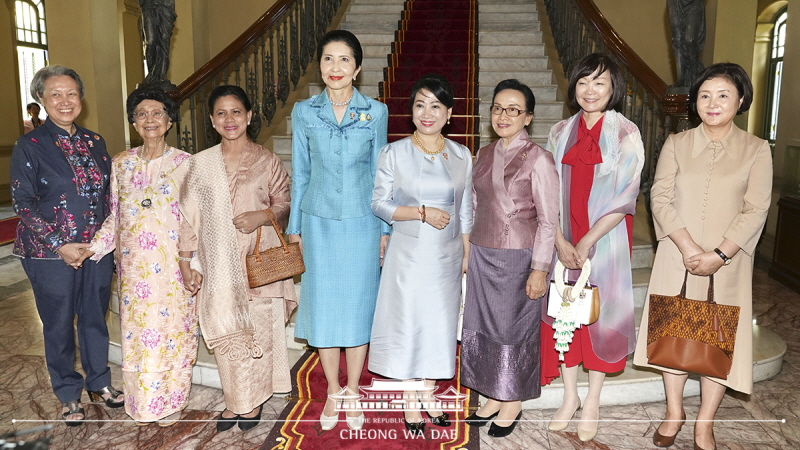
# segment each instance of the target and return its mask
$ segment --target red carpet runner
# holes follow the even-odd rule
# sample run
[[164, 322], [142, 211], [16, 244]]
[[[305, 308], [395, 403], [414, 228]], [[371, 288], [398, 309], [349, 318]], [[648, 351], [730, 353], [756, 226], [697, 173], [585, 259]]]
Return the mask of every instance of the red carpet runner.
[[436, 73], [445, 77], [452, 86], [456, 98], [450, 123], [444, 127], [443, 132], [448, 138], [465, 145], [474, 153], [479, 142], [479, 118], [477, 114], [478, 76], [477, 51], [478, 40], [477, 21], [477, 0], [407, 0], [392, 49], [393, 53], [389, 57], [389, 66], [384, 71], [384, 81], [380, 85], [380, 98], [387, 104], [389, 111], [389, 142], [406, 137], [415, 130], [411, 117], [409, 98], [411, 87], [422, 76], [429, 73]]
[[18, 217], [13, 217], [1, 220], [0, 221], [0, 245], [4, 245], [12, 242], [15, 240]]
[[[438, 382], [434, 396], [441, 398], [448, 395], [467, 398], [461, 403], [462, 409], [450, 412], [451, 427], [438, 427], [427, 423], [425, 436], [415, 436], [407, 432], [402, 422], [403, 411], [371, 411], [366, 407], [374, 402], [371, 398], [386, 398], [392, 391], [381, 391], [377, 394], [369, 388], [384, 379], [367, 371], [365, 367], [360, 380], [362, 403], [365, 407], [366, 421], [361, 431], [349, 430], [342, 411], [339, 416], [339, 423], [332, 430], [322, 431], [319, 420], [326, 398], [324, 377], [317, 352], [306, 352], [292, 369], [293, 388], [291, 400], [281, 413], [260, 450], [318, 449], [393, 450], [407, 449], [416, 450], [476, 450], [480, 448], [479, 428], [467, 426], [463, 420], [469, 413], [466, 405], [477, 406], [478, 394], [460, 385], [460, 361], [457, 356], [456, 377], [451, 380]], [[340, 369], [340, 384], [345, 386], [346, 378], [343, 351]]]

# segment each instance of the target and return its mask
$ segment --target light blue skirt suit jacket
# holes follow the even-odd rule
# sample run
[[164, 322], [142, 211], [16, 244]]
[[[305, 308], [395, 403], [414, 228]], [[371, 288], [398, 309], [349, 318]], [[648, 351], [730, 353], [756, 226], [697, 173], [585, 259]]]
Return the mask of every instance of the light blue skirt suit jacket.
[[292, 113], [292, 189], [291, 212], [286, 234], [301, 234], [306, 270], [302, 277], [300, 302], [297, 315], [295, 336], [315, 347], [355, 347], [369, 342], [380, 274], [380, 235], [389, 233], [389, 228], [373, 215], [370, 206], [379, 151], [387, 141], [388, 111], [386, 105], [364, 96], [355, 90], [341, 123], [337, 122], [326, 91], [296, 104]]

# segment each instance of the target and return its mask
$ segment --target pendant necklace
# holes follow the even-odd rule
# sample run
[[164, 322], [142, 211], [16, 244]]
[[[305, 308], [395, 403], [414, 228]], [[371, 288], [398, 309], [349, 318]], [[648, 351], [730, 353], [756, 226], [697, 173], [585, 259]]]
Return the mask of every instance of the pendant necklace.
[[[444, 137], [440, 135], [442, 142], [438, 150], [434, 151], [430, 151], [426, 149], [418, 137], [416, 130], [413, 134], [415, 141], [421, 150], [426, 154], [431, 155], [430, 158], [432, 161], [435, 160], [435, 156], [443, 151], [445, 146], [445, 142]], [[446, 159], [446, 154], [444, 155]]]
[[[145, 189], [145, 199], [141, 203], [142, 208], [150, 208], [153, 202], [150, 197], [154, 196], [154, 190], [153, 190], [149, 179], [147, 186]], [[158, 175], [157, 184], [163, 181], [164, 174], [161, 172], [162, 164], [168, 148], [168, 145], [165, 143], [158, 169]], [[144, 176], [147, 176], [147, 168], [151, 160], [149, 159], [145, 160], [143, 155], [146, 154], [146, 149], [144, 145], [140, 149], [142, 154], [141, 158], [143, 163], [143, 167], [142, 169]]]

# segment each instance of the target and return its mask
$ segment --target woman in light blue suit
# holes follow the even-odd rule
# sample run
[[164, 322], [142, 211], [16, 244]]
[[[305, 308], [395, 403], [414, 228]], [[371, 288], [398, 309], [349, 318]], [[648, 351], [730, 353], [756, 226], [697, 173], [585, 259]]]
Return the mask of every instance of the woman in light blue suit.
[[[383, 267], [370, 346], [369, 370], [391, 378], [407, 380], [423, 379], [427, 387], [433, 387], [436, 379], [451, 379], [455, 373], [456, 348], [462, 274], [466, 271], [470, 232], [472, 228], [472, 155], [466, 147], [444, 138], [440, 132], [449, 119], [454, 102], [451, 87], [445, 79], [437, 75], [427, 75], [414, 84], [411, 95], [412, 119], [417, 129], [412, 136], [387, 145], [381, 151], [372, 199], [372, 209], [376, 215], [394, 227]], [[405, 426], [410, 432], [423, 434], [425, 425], [420, 411], [410, 407], [405, 410]], [[450, 426], [449, 416], [439, 408], [427, 406], [426, 412], [435, 426]], [[406, 392], [406, 401], [431, 404], [430, 390]]]
[[[353, 392], [359, 392], [358, 383], [364, 365], [371, 329], [380, 273], [380, 261], [390, 229], [372, 214], [370, 202], [379, 151], [387, 141], [388, 110], [385, 105], [362, 95], [353, 86], [353, 81], [361, 69], [362, 49], [358, 39], [348, 31], [336, 30], [328, 33], [320, 40], [317, 50], [321, 73], [326, 86], [323, 93], [296, 104], [292, 113], [292, 189], [291, 212], [287, 232], [292, 242], [301, 242], [307, 271], [302, 276], [301, 296], [296, 322], [295, 337], [307, 340], [309, 345], [317, 348], [328, 385], [327, 394], [335, 394], [341, 390], [339, 383], [340, 347], [346, 348], [347, 370], [347, 387]], [[329, 398], [320, 416], [322, 430], [331, 430], [339, 420], [336, 405]], [[364, 421], [363, 411], [347, 410], [346, 421], [350, 429], [361, 429]]]

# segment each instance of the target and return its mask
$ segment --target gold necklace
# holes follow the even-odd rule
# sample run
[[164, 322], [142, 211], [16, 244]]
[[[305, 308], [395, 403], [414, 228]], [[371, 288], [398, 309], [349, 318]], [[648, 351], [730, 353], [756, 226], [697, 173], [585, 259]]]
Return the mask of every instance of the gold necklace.
[[442, 142], [438, 150], [436, 151], [430, 151], [426, 149], [418, 137], [416, 130], [413, 134], [415, 141], [422, 151], [427, 154], [431, 155], [431, 160], [434, 160], [436, 158], [432, 155], [437, 155], [443, 151], [445, 146], [445, 141], [442, 135], [440, 135]]

